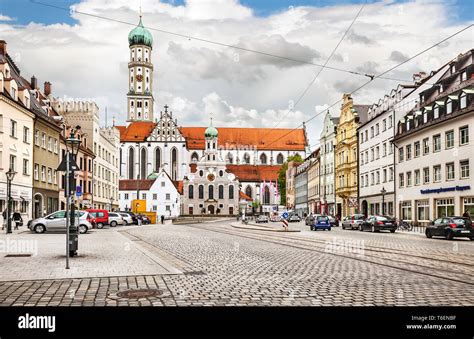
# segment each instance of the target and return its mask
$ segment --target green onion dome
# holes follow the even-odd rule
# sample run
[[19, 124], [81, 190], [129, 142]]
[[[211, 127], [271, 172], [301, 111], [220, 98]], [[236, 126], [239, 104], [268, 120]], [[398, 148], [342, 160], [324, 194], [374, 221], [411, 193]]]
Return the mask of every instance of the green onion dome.
[[136, 45], [145, 45], [149, 47], [152, 47], [153, 43], [153, 38], [150, 32], [143, 26], [142, 21], [140, 16], [140, 20], [138, 26], [131, 30], [128, 36], [129, 44], [129, 46]]
[[152, 173], [148, 175], [147, 179], [152, 180], [154, 180], [158, 178], [159, 177], [159, 173], [157, 172], [152, 172]]
[[218, 132], [216, 128], [212, 126], [209, 126], [205, 131], [205, 137], [217, 138], [218, 136]]

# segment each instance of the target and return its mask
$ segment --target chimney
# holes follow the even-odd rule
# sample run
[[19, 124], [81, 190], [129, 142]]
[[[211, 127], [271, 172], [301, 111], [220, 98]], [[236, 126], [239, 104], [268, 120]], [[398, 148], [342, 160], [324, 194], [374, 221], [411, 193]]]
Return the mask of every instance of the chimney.
[[7, 45], [6, 41], [2, 40], [0, 40], [0, 55], [2, 55], [6, 56], [7, 53], [6, 46]]
[[33, 90], [37, 89], [37, 78], [33, 75], [31, 78], [31, 86]]
[[44, 94], [45, 96], [49, 96], [51, 93], [51, 83], [47, 81], [44, 84]]

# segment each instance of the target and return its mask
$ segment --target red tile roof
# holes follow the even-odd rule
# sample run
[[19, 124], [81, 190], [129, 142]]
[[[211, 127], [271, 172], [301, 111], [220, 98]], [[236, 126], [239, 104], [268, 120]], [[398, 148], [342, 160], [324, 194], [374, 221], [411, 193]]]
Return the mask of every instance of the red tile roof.
[[150, 122], [133, 122], [126, 126], [115, 126], [119, 129], [121, 142], [141, 142], [145, 141], [148, 136], [150, 136], [156, 125], [156, 123]]
[[141, 190], [149, 190], [153, 184], [156, 179], [143, 179], [139, 180], [131, 179], [124, 179], [119, 181], [119, 190], [126, 190], [133, 191], [137, 190], [137, 183], [138, 185], [138, 189]]
[[183, 193], [183, 181], [172, 181], [177, 190], [180, 195], [184, 194]]
[[251, 165], [227, 165], [227, 172], [233, 173], [237, 177], [240, 182], [253, 182], [274, 181], [278, 180], [278, 172], [282, 165], [257, 165], [259, 166]]
[[[300, 129], [293, 130], [289, 129], [251, 128], [230, 128], [218, 127], [219, 136], [218, 140], [219, 146], [226, 148], [237, 147], [254, 147], [259, 150], [298, 150], [302, 151], [305, 150], [306, 140], [304, 130]], [[204, 136], [205, 127], [180, 127], [179, 130], [186, 140], [188, 149], [205, 149]]]

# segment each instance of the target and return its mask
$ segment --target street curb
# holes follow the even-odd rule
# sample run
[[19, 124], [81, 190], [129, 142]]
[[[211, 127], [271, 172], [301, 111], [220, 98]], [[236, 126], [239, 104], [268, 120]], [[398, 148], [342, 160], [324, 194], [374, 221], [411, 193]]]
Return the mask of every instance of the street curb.
[[261, 231], [278, 232], [282, 232], [286, 233], [293, 232], [302, 232], [299, 230], [293, 230], [275, 229], [265, 228], [247, 227], [239, 225], [231, 224], [229, 225], [234, 228], [245, 229]]

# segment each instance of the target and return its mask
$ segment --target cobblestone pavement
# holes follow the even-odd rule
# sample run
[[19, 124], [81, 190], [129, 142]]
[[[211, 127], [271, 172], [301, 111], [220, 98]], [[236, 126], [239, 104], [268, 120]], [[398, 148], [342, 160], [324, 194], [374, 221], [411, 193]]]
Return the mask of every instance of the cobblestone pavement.
[[[474, 305], [474, 297], [471, 291], [474, 284], [474, 241], [465, 240], [448, 241], [441, 239], [428, 239], [417, 234], [397, 233], [373, 233], [334, 229], [330, 232], [326, 231], [311, 232], [303, 223], [289, 225], [302, 231], [295, 233], [259, 231], [231, 228], [228, 222], [193, 225], [163, 225], [117, 229], [120, 233], [152, 256], [158, 257], [182, 274], [153, 274], [87, 278], [0, 282], [0, 305], [98, 305], [275, 305]], [[158, 289], [161, 295], [129, 300], [117, 293], [136, 289]]]

